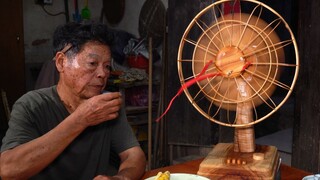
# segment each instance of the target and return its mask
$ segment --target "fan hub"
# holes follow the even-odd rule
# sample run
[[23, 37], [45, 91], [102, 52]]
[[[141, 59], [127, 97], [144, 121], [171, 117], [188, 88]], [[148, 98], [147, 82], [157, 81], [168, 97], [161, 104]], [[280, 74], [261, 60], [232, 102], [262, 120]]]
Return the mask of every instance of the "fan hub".
[[239, 76], [242, 71], [244, 66], [245, 66], [246, 61], [244, 57], [243, 53], [239, 48], [232, 46], [229, 46], [222, 48], [218, 53], [216, 57], [215, 65], [219, 71], [223, 76], [230, 77], [235, 77]]

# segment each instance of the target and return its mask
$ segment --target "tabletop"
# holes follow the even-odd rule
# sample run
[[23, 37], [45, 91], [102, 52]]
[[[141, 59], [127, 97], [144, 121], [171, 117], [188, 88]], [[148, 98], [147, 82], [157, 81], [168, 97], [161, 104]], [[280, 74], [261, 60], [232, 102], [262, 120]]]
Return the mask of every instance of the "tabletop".
[[[146, 172], [145, 173], [142, 179], [146, 179], [146, 178], [154, 176], [159, 172], [170, 171], [170, 173], [183, 173], [196, 174], [199, 168], [199, 166], [203, 159], [196, 159], [198, 160], [194, 160], [175, 165], [168, 166], [151, 170]], [[281, 176], [281, 180], [300, 180], [304, 177], [311, 174], [302, 170], [295, 168], [289, 166], [281, 163], [280, 168]]]

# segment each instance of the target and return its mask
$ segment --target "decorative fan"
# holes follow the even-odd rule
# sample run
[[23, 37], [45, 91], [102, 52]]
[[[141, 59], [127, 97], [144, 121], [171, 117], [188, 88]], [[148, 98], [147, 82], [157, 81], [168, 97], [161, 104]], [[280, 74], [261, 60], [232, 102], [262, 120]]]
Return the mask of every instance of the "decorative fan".
[[210, 5], [197, 14], [186, 29], [181, 40], [178, 53], [178, 68], [179, 78], [185, 94], [190, 102], [203, 116], [217, 124], [235, 128], [235, 134], [234, 143], [218, 143], [201, 164], [198, 174], [214, 178], [224, 178], [228, 179], [242, 177], [253, 179], [274, 179], [279, 162], [279, 157], [276, 147], [272, 146], [256, 145], [254, 135], [254, 125], [268, 118], [282, 106], [292, 93], [298, 75], [299, 65], [298, 51], [295, 38], [287, 22], [274, 10], [268, 6], [256, 0], [221, 0]]

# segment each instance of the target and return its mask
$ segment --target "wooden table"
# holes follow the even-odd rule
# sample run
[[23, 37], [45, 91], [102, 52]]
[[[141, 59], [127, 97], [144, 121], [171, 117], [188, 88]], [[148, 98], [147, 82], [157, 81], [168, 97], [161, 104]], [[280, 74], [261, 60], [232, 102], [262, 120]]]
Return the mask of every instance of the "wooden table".
[[[165, 167], [160, 168], [149, 171], [147, 171], [144, 175], [142, 179], [145, 179], [149, 177], [154, 176], [159, 172], [163, 172], [167, 170], [171, 172], [172, 173], [185, 173], [196, 174], [198, 170], [199, 166], [203, 159], [199, 159], [197, 160], [190, 161], [183, 163], [179, 164]], [[307, 172], [291, 167], [284, 164], [281, 164], [280, 168], [281, 174], [281, 180], [300, 180], [304, 177], [311, 174]]]

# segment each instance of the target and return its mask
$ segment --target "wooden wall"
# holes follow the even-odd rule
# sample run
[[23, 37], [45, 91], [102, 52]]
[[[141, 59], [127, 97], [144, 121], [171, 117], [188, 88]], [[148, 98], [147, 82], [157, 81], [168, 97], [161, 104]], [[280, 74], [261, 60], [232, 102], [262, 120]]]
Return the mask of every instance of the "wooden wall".
[[315, 173], [320, 173], [320, 151], [319, 147], [320, 137], [320, 73], [319, 69], [320, 67], [320, 25], [319, 21], [320, 13], [320, 0], [299, 0], [298, 10], [297, 13], [299, 18], [298, 23], [298, 32], [297, 41], [299, 46], [300, 62], [301, 66], [300, 67], [299, 79], [297, 85], [296, 95], [295, 118], [293, 142], [293, 149], [292, 166], [293, 166]]
[[[217, 142], [217, 125], [207, 120], [195, 110], [195, 109], [189, 102], [184, 94], [181, 94], [174, 102], [166, 117], [168, 128], [167, 132], [169, 144], [201, 145], [209, 145]], [[166, 97], [168, 102], [177, 92], [181, 85], [179, 81], [177, 69], [177, 54], [180, 40], [187, 26], [197, 13], [210, 3], [209, 1], [203, 2], [196, 0], [169, 0], [168, 8], [168, 64], [167, 91], [168, 93]]]

